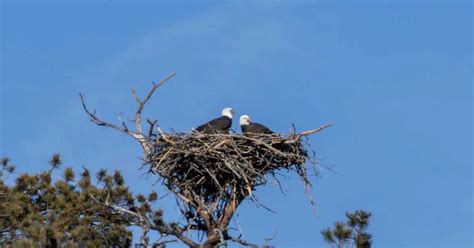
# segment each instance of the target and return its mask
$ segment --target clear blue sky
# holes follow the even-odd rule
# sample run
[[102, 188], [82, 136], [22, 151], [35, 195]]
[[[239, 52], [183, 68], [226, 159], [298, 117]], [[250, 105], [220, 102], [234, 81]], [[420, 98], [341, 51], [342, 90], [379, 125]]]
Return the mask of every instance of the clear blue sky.
[[[373, 234], [375, 247], [472, 247], [473, 190], [472, 185], [472, 43], [472, 5], [468, 2], [436, 1], [366, 3], [331, 3], [327, 1], [293, 3], [281, 1], [202, 3], [185, 1], [135, 4], [111, 1], [91, 2], [70, 1], [65, 4], [1, 1], [1, 58], [0, 125], [1, 131], [0, 156], [10, 156], [18, 167], [18, 172], [37, 172], [47, 168], [47, 161], [54, 152], [61, 153], [66, 164], [80, 170], [82, 165], [95, 170], [99, 168], [120, 169], [134, 192], [165, 191], [139, 171], [141, 148], [127, 136], [91, 124], [81, 108], [77, 92], [84, 92], [90, 105], [104, 118], [115, 121], [121, 112], [131, 118], [135, 106], [130, 92], [133, 87], [143, 96], [151, 83], [174, 71], [178, 75], [156, 93], [146, 111], [148, 117], [157, 118], [165, 129], [184, 131], [218, 115], [222, 107], [233, 106], [239, 114], [246, 114], [280, 132], [286, 132], [293, 122], [299, 130], [314, 128], [326, 123], [335, 123], [334, 127], [311, 138], [311, 142], [325, 166], [332, 166], [334, 172], [324, 171], [314, 184], [319, 216], [314, 216], [299, 181], [293, 176], [283, 179], [287, 193], [284, 197], [273, 185], [256, 191], [263, 203], [278, 213], [274, 214], [248, 203], [240, 208], [240, 221], [247, 239], [259, 243], [278, 230], [273, 243], [280, 247], [324, 247], [320, 230], [343, 218], [346, 211], [364, 208], [373, 212], [370, 230]], [[177, 210], [171, 198], [159, 203], [170, 219], [176, 218]]]

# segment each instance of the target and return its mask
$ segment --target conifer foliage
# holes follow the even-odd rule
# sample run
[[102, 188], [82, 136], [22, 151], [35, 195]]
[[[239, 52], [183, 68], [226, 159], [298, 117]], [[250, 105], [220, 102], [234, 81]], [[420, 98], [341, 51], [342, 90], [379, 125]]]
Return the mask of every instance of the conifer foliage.
[[372, 235], [366, 232], [369, 224], [369, 218], [371, 217], [371, 213], [367, 211], [361, 210], [357, 210], [355, 211], [346, 213], [347, 220], [345, 223], [341, 222], [336, 222], [333, 229], [329, 228], [326, 229], [321, 232], [325, 241], [333, 247], [342, 248], [350, 247], [361, 248], [370, 248], [372, 243]]
[[[155, 223], [164, 224], [161, 219], [162, 210], [153, 211], [150, 206], [157, 198], [157, 194], [152, 192], [149, 196], [139, 195], [134, 197], [126, 186], [123, 178], [119, 171], [110, 174], [105, 170], [100, 170], [94, 178], [86, 168], [77, 176], [72, 168], [64, 168], [60, 174], [58, 169], [62, 163], [60, 156], [56, 153], [50, 161], [50, 169], [33, 175], [29, 174], [20, 174], [11, 187], [5, 182], [15, 169], [8, 158], [2, 158], [0, 165], [0, 247], [130, 247], [132, 242], [132, 233], [127, 228], [136, 224], [133, 218], [125, 218], [110, 211], [110, 207], [97, 203], [97, 201], [109, 202], [128, 210], [140, 211], [153, 217]], [[140, 246], [149, 244], [142, 244], [145, 240], [141, 240]]]

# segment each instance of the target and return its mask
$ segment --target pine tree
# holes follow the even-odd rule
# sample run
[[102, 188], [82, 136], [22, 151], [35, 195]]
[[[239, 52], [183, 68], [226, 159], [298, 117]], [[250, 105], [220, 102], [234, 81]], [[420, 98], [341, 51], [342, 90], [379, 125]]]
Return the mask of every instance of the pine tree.
[[13, 186], [6, 185], [5, 180], [10, 174], [14, 172], [15, 166], [11, 165], [9, 159], [5, 158], [1, 160], [0, 177], [0, 247], [15, 247], [130, 247], [132, 240], [132, 233], [128, 230], [129, 226], [137, 225], [134, 219], [115, 214], [108, 206], [97, 203], [101, 201], [107, 202], [128, 210], [140, 211], [145, 214], [153, 216], [153, 222], [160, 226], [164, 226], [161, 210], [153, 211], [150, 205], [159, 198], [154, 192], [147, 196], [141, 195], [134, 197], [125, 184], [123, 177], [119, 171], [110, 174], [105, 170], [99, 171], [94, 180], [86, 168], [77, 178], [72, 168], [65, 168], [62, 172], [62, 178], [53, 183], [52, 174], [59, 168], [62, 163], [60, 156], [56, 153], [50, 161], [51, 169], [34, 175], [22, 174], [18, 176]]
[[329, 228], [325, 229], [321, 232], [325, 241], [333, 247], [342, 248], [348, 247], [363, 248], [370, 248], [372, 243], [372, 235], [366, 232], [369, 224], [369, 218], [371, 217], [371, 213], [367, 211], [361, 210], [357, 210], [355, 211], [346, 213], [347, 220], [345, 223], [341, 222], [336, 222], [333, 229]]

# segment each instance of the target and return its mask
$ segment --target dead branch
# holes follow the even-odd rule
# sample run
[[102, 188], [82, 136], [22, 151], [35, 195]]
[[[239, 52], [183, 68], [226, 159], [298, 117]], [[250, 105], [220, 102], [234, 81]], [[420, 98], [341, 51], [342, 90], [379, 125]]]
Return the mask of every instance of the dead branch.
[[315, 161], [306, 150], [300, 138], [316, 133], [331, 125], [324, 125], [317, 129], [309, 130], [297, 134], [283, 135], [278, 134], [245, 136], [240, 134], [204, 134], [195, 132], [189, 133], [165, 133], [158, 128], [158, 136], [152, 137], [153, 145], [148, 161], [150, 171], [157, 174], [163, 179], [164, 185], [180, 199], [180, 209], [185, 209], [190, 205], [197, 216], [186, 218], [189, 226], [204, 226], [209, 239], [203, 244], [207, 245], [222, 242], [212, 229], [225, 233], [234, 214], [241, 202], [246, 199], [250, 199], [258, 205], [272, 212], [270, 209], [260, 204], [252, 192], [256, 187], [267, 183], [270, 175], [274, 177], [280, 170], [293, 171], [299, 175], [302, 180], [312, 206], [316, 205], [311, 195], [311, 186], [306, 171], [308, 166], [313, 165], [316, 170], [315, 164], [307, 164], [306, 161]]
[[230, 240], [234, 242], [238, 243], [244, 246], [258, 248], [259, 246], [255, 244], [249, 242], [235, 237], [230, 237]]
[[143, 100], [140, 100], [135, 91], [136, 90], [132, 90], [132, 93], [138, 105], [135, 117], [136, 129], [137, 133], [144, 133], [142, 132], [141, 121], [141, 113], [143, 110], [145, 105], [154, 93], [158, 87], [162, 86], [162, 85], [174, 76], [177, 74], [173, 72], [158, 83], [157, 84], [153, 83], [153, 87], [152, 88], [147, 95]]
[[327, 124], [315, 129], [309, 130], [302, 132], [296, 136], [296, 140], [299, 141], [302, 137], [306, 136], [322, 131], [324, 129], [332, 126], [332, 124]]
[[[155, 230], [162, 234], [171, 235], [177, 238], [185, 244], [191, 247], [196, 247], [198, 244], [193, 241], [185, 236], [183, 234], [180, 229], [176, 228], [168, 228], [165, 226], [156, 225], [154, 224], [144, 216], [138, 212], [123, 208], [119, 206], [111, 204], [107, 201], [108, 197], [106, 199], [104, 203], [100, 201], [91, 194], [90, 195], [91, 199], [92, 199], [97, 203], [105, 206], [111, 209], [116, 212], [118, 212], [123, 215], [132, 217], [136, 219], [136, 225], [142, 228], [142, 231], [146, 234], [150, 229]], [[144, 241], [144, 237], [142, 234], [141, 238], [142, 244]]]
[[127, 130], [124, 126], [124, 128], [119, 127], [115, 125], [99, 119], [96, 115], [95, 112], [93, 113], [90, 112], [87, 107], [84, 100], [84, 95], [81, 93], [79, 93], [82, 105], [85, 111], [90, 118], [92, 122], [100, 126], [103, 126], [117, 130], [121, 132], [132, 136], [133, 138], [133, 134], [132, 132]]
[[[158, 88], [176, 74], [172, 73], [153, 86], [146, 96], [141, 100], [135, 90], [131, 91], [137, 105], [135, 115], [135, 130], [130, 130], [122, 120], [122, 126], [118, 126], [99, 119], [95, 112], [90, 112], [86, 105], [82, 93], [80, 96], [83, 107], [93, 123], [117, 130], [131, 136], [140, 143], [144, 151], [144, 166], [149, 166], [149, 172], [159, 176], [160, 180], [177, 198], [178, 206], [187, 222], [182, 225], [170, 227], [154, 225], [149, 219], [138, 212], [112, 205], [106, 201], [102, 203], [114, 211], [134, 218], [143, 231], [141, 241], [145, 246], [149, 246], [146, 236], [149, 230], [155, 230], [164, 235], [171, 235], [190, 247], [213, 247], [231, 240], [245, 246], [258, 247], [256, 245], [232, 236], [228, 234], [229, 224], [238, 207], [244, 200], [249, 199], [268, 210], [272, 210], [260, 204], [253, 192], [256, 187], [264, 185], [273, 177], [281, 191], [280, 181], [276, 178], [280, 171], [297, 173], [301, 179], [312, 206], [317, 206], [311, 195], [311, 186], [307, 170], [310, 165], [317, 172], [314, 154], [306, 150], [306, 139], [301, 139], [321, 131], [333, 125], [323, 125], [318, 128], [297, 133], [294, 128], [288, 135], [274, 134], [257, 134], [251, 135], [233, 134], [206, 134], [197, 132], [185, 133], [164, 133], [157, 121], [147, 120], [149, 127], [146, 133], [143, 132], [142, 121], [142, 113], [146, 104]], [[198, 244], [184, 235], [191, 230], [203, 231], [208, 237], [202, 244]]]
[[122, 128], [109, 122], [99, 119], [94, 111], [93, 113], [89, 111], [85, 103], [84, 97], [82, 93], [79, 94], [81, 101], [83, 107], [85, 111], [90, 118], [92, 122], [100, 126], [103, 126], [114, 129], [133, 137], [135, 139], [140, 143], [144, 151], [146, 156], [150, 153], [151, 149], [150, 137], [153, 133], [153, 129], [157, 122], [149, 122], [150, 126], [150, 130], [148, 133], [148, 135], [143, 133], [141, 123], [141, 115], [146, 103], [147, 103], [155, 91], [166, 82], [177, 74], [173, 72], [158, 83], [153, 83], [153, 86], [144, 99], [140, 100], [135, 90], [132, 90], [132, 94], [134, 98], [137, 103], [137, 109], [135, 115], [135, 131], [131, 130], [127, 127], [122, 120]]

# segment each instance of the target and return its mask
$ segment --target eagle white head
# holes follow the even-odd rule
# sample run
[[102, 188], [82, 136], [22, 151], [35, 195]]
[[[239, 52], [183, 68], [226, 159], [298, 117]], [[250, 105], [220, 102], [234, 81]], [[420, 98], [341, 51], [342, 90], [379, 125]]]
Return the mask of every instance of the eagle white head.
[[226, 116], [232, 119], [234, 113], [235, 113], [233, 109], [231, 108], [224, 108], [222, 111], [222, 116]]
[[242, 115], [239, 120], [239, 124], [242, 126], [243, 125], [249, 125], [250, 123], [250, 117], [247, 115]]

